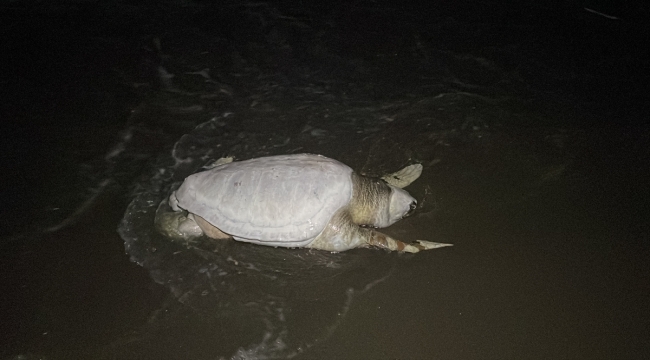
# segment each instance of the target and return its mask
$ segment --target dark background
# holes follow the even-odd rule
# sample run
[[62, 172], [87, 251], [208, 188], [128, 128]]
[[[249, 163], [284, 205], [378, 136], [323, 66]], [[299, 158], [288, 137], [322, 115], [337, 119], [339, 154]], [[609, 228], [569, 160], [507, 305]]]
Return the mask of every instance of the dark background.
[[[488, 97], [518, 96], [537, 117], [503, 120], [498, 131], [509, 134], [547, 128], [594, 132], [600, 135], [586, 138], [581, 163], [617, 195], [610, 198], [599, 188], [584, 192], [598, 201], [579, 203], [589, 209], [600, 207], [602, 221], [626, 226], [634, 243], [615, 262], [631, 264], [621, 272], [634, 293], [630, 301], [641, 309], [649, 287], [647, 265], [648, 247], [643, 205], [647, 201], [648, 119], [648, 19], [650, 8], [645, 2], [590, 1], [485, 1], [279, 1], [262, 8], [238, 1], [0, 1], [0, 114], [2, 183], [0, 280], [0, 357], [9, 359], [38, 358], [66, 358], [66, 350], [98, 346], [137, 329], [166, 298], [166, 288], [151, 283], [146, 271], [130, 262], [114, 229], [131, 199], [130, 184], [145, 175], [141, 168], [197, 124], [168, 122], [149, 127], [152, 135], [141, 140], [138, 156], [112, 163], [105, 155], [125, 137], [124, 129], [133, 124], [135, 110], [167, 90], [158, 76], [158, 65], [176, 74], [203, 66], [241, 72], [252, 63], [268, 74], [282, 74], [288, 88], [299, 86], [302, 67], [321, 67], [325, 78], [351, 78], [349, 88], [331, 91], [379, 102], [417, 96], [413, 63], [430, 62], [430, 76], [437, 76], [437, 65], [449, 67], [459, 79], [472, 79], [481, 89], [454, 88]], [[212, 74], [223, 90], [236, 94], [213, 106], [228, 109], [255, 98], [257, 83], [230, 78], [225, 74]], [[619, 324], [609, 353], [600, 354], [605, 358], [628, 346], [615, 342], [629, 331], [631, 339], [647, 338], [648, 310], [614, 317], [636, 317], [631, 328]], [[448, 61], [444, 56], [461, 53], [488, 60], [505, 73], [517, 73], [517, 80], [512, 82], [457, 58]], [[97, 243], [84, 243], [67, 224], [54, 232], [51, 228], [67, 223], [82, 225], [86, 239], [90, 233]], [[640, 359], [648, 341], [640, 341], [619, 358]], [[451, 358], [500, 358], [493, 353], [477, 351]], [[163, 38], [163, 53], [174, 53], [174, 60], [155, 50], [155, 38]], [[337, 353], [333, 344], [314, 356], [322, 359]], [[283, 26], [286, 17], [309, 25], [305, 28]], [[249, 43], [264, 43], [264, 52], [245, 51]], [[365, 66], [337, 67], [334, 58]], [[54, 340], [41, 340], [47, 331], [62, 333]], [[89, 199], [94, 199], [81, 215], [74, 212]], [[207, 49], [215, 56], [207, 60], [197, 55]], [[613, 295], [602, 301], [608, 306], [620, 299]], [[566, 352], [567, 358], [585, 358], [578, 352]], [[104, 178], [110, 178], [107, 192], [99, 185]], [[612, 19], [586, 11], [585, 7], [616, 18]], [[245, 10], [260, 11], [259, 22]], [[375, 84], [371, 91], [359, 84], [371, 83]], [[244, 60], [240, 66], [235, 53]], [[604, 267], [595, 274], [608, 273]]]

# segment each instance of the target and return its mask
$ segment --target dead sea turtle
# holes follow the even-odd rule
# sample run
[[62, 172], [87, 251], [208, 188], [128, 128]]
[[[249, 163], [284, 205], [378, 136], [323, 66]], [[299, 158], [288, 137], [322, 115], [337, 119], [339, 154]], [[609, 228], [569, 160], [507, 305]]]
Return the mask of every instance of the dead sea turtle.
[[164, 200], [156, 214], [156, 228], [165, 235], [177, 239], [187, 239], [203, 235], [216, 239], [233, 239], [263, 245], [285, 247], [305, 247], [333, 251], [344, 251], [352, 248], [374, 246], [390, 250], [416, 252], [450, 245], [419, 240], [408, 245], [373, 229], [389, 226], [409, 214], [416, 207], [416, 200], [401, 188], [416, 179], [422, 170], [420, 165], [408, 167], [382, 180], [369, 178], [357, 174], [349, 167], [340, 162], [320, 155], [297, 154], [264, 157], [218, 165], [211, 169], [188, 176], [179, 188], [171, 194], [167, 204]]

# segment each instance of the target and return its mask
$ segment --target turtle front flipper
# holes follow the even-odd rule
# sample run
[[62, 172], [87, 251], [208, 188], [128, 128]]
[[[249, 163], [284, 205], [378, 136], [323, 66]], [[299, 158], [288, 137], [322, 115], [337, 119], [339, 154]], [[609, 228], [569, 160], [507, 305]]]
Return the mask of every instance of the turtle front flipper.
[[354, 223], [347, 209], [344, 208], [337, 212], [322, 232], [307, 247], [318, 249], [337, 252], [359, 247], [367, 247], [371, 246], [393, 251], [407, 252], [414, 253], [424, 250], [434, 249], [440, 247], [451, 246], [451, 244], [438, 243], [419, 240], [414, 243], [410, 244], [394, 239], [389, 236], [370, 228], [363, 228]]
[[410, 244], [394, 239], [387, 235], [374, 230], [369, 230], [370, 235], [367, 241], [368, 245], [377, 247], [392, 251], [398, 251], [403, 252], [416, 253], [422, 250], [429, 250], [442, 247], [453, 246], [453, 244], [441, 243], [418, 240], [415, 242]]
[[399, 188], [403, 188], [409, 185], [420, 177], [423, 167], [421, 164], [412, 164], [394, 173], [386, 175], [380, 178], [390, 185], [392, 185]]
[[421, 240], [416, 240], [415, 242], [407, 245], [407, 249], [403, 250], [406, 252], [411, 252], [413, 253], [418, 252], [421, 250], [426, 250], [437, 249], [437, 248], [453, 246], [454, 244], [433, 242]]

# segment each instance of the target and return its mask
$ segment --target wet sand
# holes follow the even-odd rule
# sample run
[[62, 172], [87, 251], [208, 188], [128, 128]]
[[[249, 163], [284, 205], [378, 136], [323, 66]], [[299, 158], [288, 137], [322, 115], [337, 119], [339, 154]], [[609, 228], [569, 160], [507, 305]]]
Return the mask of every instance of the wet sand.
[[[98, 21], [86, 36], [73, 32], [76, 23], [51, 37], [64, 40], [60, 48], [116, 57], [81, 61], [94, 67], [77, 66], [75, 51], [63, 55], [37, 41], [15, 53], [27, 59], [34, 48], [55, 55], [51, 74], [40, 87], [22, 88], [8, 99], [23, 99], [7, 113], [25, 122], [9, 132], [20, 146], [9, 146], [6, 169], [12, 169], [3, 231], [0, 290], [0, 359], [252, 359], [273, 358], [332, 359], [641, 359], [648, 352], [647, 331], [650, 319], [647, 209], [650, 150], [644, 95], [624, 72], [605, 77], [600, 65], [617, 64], [629, 50], [589, 62], [571, 78], [568, 64], [580, 57], [564, 52], [566, 44], [546, 39], [537, 47], [506, 36], [473, 52], [469, 46], [498, 32], [484, 22], [440, 20], [440, 26], [416, 31], [380, 7], [360, 10], [322, 34], [315, 27], [296, 36], [294, 21], [261, 11], [277, 30], [252, 27], [236, 36], [209, 33], [209, 12], [179, 11], [188, 18], [172, 16], [169, 8], [89, 9], [38, 13], [56, 25], [103, 13], [133, 21], [128, 28], [141, 35], [138, 41]], [[359, 172], [376, 177], [415, 162], [424, 164], [423, 176], [407, 189], [420, 201], [416, 213], [385, 230], [394, 237], [454, 243], [453, 247], [412, 255], [359, 248], [346, 254], [312, 254], [298, 250], [258, 249], [235, 244], [183, 246], [152, 237], [147, 221], [128, 215], [133, 208], [148, 216], [158, 203], [134, 206], [133, 199], [159, 199], [185, 174], [225, 154], [242, 159], [269, 154], [317, 152], [346, 162]], [[156, 66], [161, 64], [176, 75], [170, 89], [157, 80]], [[156, 59], [154, 40], [161, 34], [166, 55]], [[206, 66], [212, 69], [210, 81], [191, 73]], [[31, 111], [19, 110], [28, 97], [38, 93]], [[70, 32], [82, 39], [81, 45], [70, 46]], [[366, 23], [353, 21], [360, 14], [373, 14]], [[47, 139], [42, 147], [28, 145], [35, 139]], [[111, 67], [119, 82], [100, 69]], [[40, 128], [34, 138], [27, 123]], [[550, 47], [556, 55], [540, 56]], [[215, 55], [204, 57], [209, 46]]]
[[[605, 135], [591, 134], [588, 144], [599, 144], [599, 149], [579, 147], [572, 149], [571, 161], [543, 166], [549, 155], [531, 150], [540, 143], [526, 136], [495, 135], [483, 144], [470, 144], [440, 157], [441, 161], [422, 176], [417, 192], [430, 185], [424, 209], [386, 231], [398, 237], [427, 239], [454, 243], [454, 247], [400, 258], [387, 278], [367, 292], [355, 298], [349, 311], [330, 337], [297, 358], [439, 358], [443, 359], [528, 358], [583, 358], [602, 359], [643, 357], [648, 313], [646, 223], [633, 221], [645, 212], [641, 195], [629, 186], [629, 179], [640, 177], [637, 148], [621, 154], [621, 143], [641, 144], [640, 134]], [[34, 354], [47, 354], [46, 358], [111, 358], [111, 352], [123, 359], [138, 353], [138, 358], [173, 359], [189, 354], [197, 356], [231, 348], [219, 340], [209, 344], [201, 335], [213, 334], [219, 324], [207, 324], [194, 318], [208, 328], [192, 328], [192, 318], [163, 318], [166, 329], [143, 327], [161, 315], [152, 315], [166, 302], [175, 302], [164, 287], [150, 282], [147, 272], [125, 258], [121, 240], [114, 231], [124, 205], [108, 193], [77, 224], [51, 235], [44, 235], [8, 249], [19, 258], [9, 268], [16, 280], [9, 307], [20, 310], [4, 320], [16, 330], [12, 339]], [[396, 255], [381, 252], [375, 256], [392, 257]], [[313, 314], [304, 313], [306, 325]]]
[[[646, 142], [644, 134], [625, 133], [591, 136], [588, 143], [599, 147], [577, 148], [573, 160], [560, 173], [552, 165], [550, 174], [539, 164], [546, 155], [530, 149], [538, 144], [524, 137], [500, 142], [490, 150], [483, 146], [473, 146], [440, 163], [428, 176], [440, 211], [416, 215], [411, 224], [400, 223], [397, 227], [416, 234], [420, 238], [431, 238], [454, 243], [454, 247], [445, 251], [422, 254], [399, 267], [392, 277], [360, 301], [336, 334], [323, 346], [314, 350], [320, 358], [345, 358], [352, 354], [365, 358], [399, 358], [474, 359], [521, 358], [532, 359], [565, 358], [595, 359], [622, 358], [629, 359], [644, 358], [646, 343], [644, 332], [648, 320], [647, 264], [648, 248], [645, 239], [647, 224], [633, 220], [645, 215], [643, 191], [629, 185], [630, 178], [643, 183], [638, 162], [648, 153], [640, 144]], [[624, 144], [639, 144], [628, 153], [621, 152]]]

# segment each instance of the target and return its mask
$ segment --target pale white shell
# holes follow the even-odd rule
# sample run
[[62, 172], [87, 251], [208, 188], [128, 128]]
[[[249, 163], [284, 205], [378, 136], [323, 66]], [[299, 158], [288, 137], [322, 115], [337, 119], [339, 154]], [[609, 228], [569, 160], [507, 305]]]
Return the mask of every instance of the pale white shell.
[[335, 160], [318, 155], [303, 154], [264, 157], [221, 165], [215, 168], [189, 176], [171, 198], [177, 200], [177, 206], [202, 217], [221, 230], [238, 240], [264, 244], [280, 243], [284, 246], [298, 247], [307, 245], [322, 231], [336, 211], [348, 204], [352, 196], [351, 168]]

